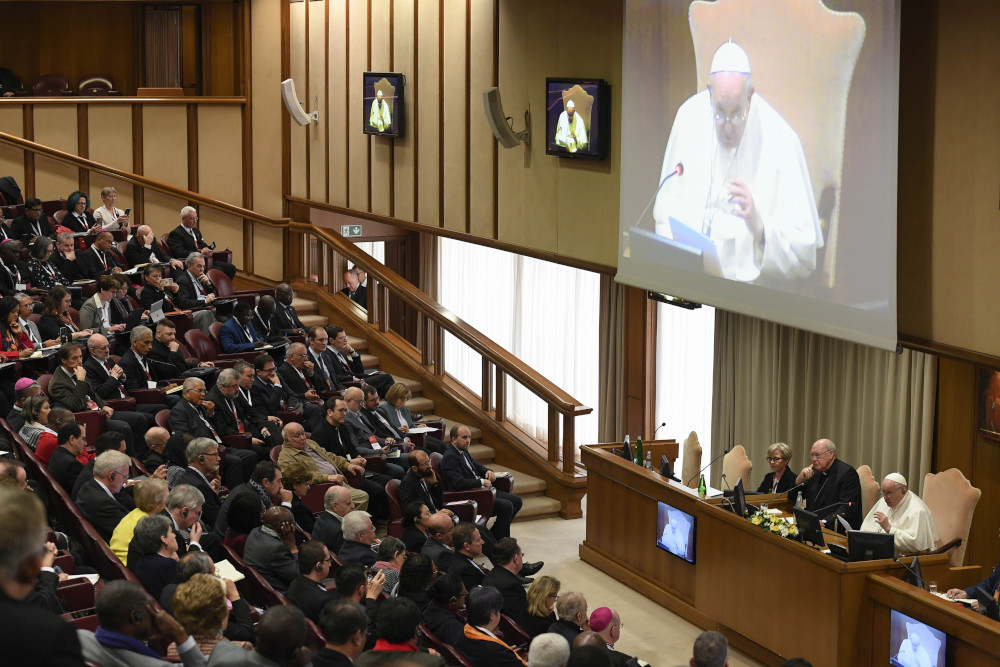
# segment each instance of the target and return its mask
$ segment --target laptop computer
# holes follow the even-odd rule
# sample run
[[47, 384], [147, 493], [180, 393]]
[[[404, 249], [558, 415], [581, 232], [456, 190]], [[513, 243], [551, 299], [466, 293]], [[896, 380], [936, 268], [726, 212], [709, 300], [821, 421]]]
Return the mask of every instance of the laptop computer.
[[150, 309], [149, 308], [151, 322], [155, 324], [162, 320], [166, 317], [163, 311], [163, 306], [164, 300], [161, 299], [151, 304]]

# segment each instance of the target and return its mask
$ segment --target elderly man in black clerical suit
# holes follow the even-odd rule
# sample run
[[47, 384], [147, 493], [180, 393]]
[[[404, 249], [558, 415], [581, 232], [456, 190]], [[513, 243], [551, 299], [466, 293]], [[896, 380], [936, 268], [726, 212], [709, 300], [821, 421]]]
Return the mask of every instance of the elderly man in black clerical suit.
[[[187, 257], [192, 253], [199, 253], [206, 257], [213, 256], [213, 251], [205, 241], [198, 227], [198, 213], [193, 207], [185, 206], [180, 212], [181, 224], [170, 232], [168, 238], [168, 247], [175, 258], [180, 259]], [[231, 280], [235, 277], [236, 267], [229, 263], [213, 259], [213, 267], [225, 273]]]
[[215, 409], [210, 419], [221, 436], [249, 433], [252, 439], [252, 449], [261, 461], [266, 460], [271, 449], [282, 442], [279, 428], [266, 419], [262, 419], [255, 413], [241, 396], [239, 386], [240, 376], [235, 369], [225, 369], [220, 373], [215, 386], [206, 394], [206, 399], [215, 405]]
[[315, 403], [321, 399], [313, 383], [314, 373], [313, 363], [309, 361], [305, 345], [298, 343], [294, 343], [289, 346], [284, 362], [278, 366], [277, 371], [281, 383], [289, 392], [295, 396], [302, 408], [306, 427], [311, 431], [317, 427], [322, 417], [320, 406]]
[[807, 510], [819, 514], [819, 518], [826, 521], [828, 527], [844, 532], [843, 527], [832, 517], [838, 513], [855, 529], [860, 527], [862, 518], [861, 509], [861, 488], [858, 473], [852, 466], [837, 458], [836, 447], [831, 440], [824, 438], [813, 443], [810, 453], [811, 465], [803, 469], [796, 479], [796, 485], [805, 484], [799, 493], [805, 495]]
[[371, 520], [371, 515], [361, 510], [355, 510], [343, 518], [342, 529], [344, 540], [339, 551], [338, 555], [344, 563], [357, 562], [369, 567], [373, 566], [377, 560], [376, 555], [372, 548], [376, 540], [375, 527]]
[[96, 280], [101, 275], [121, 272], [123, 260], [112, 248], [113, 236], [110, 232], [100, 232], [91, 247], [85, 251], [81, 251], [80, 260], [83, 266], [84, 272], [88, 278]]

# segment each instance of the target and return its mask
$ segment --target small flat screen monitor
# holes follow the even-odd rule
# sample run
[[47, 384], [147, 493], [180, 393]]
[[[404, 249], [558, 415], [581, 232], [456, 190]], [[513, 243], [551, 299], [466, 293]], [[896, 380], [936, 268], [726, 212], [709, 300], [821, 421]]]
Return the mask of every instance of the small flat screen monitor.
[[793, 508], [793, 513], [798, 529], [800, 540], [804, 543], [811, 543], [818, 547], [826, 546], [822, 531], [822, 525], [819, 518], [816, 514], [800, 508]]
[[405, 128], [404, 109], [405, 74], [399, 73], [364, 72], [362, 78], [362, 127], [365, 134], [395, 137], [403, 137]]
[[848, 534], [848, 549], [851, 562], [865, 561], [881, 559], [891, 559], [895, 556], [894, 547], [894, 536], [890, 533], [883, 533], [867, 531], [851, 530]]
[[666, 455], [661, 455], [660, 470], [660, 475], [674, 481], [680, 482], [680, 480], [676, 478], [674, 471]]
[[922, 574], [922, 567], [918, 558], [914, 557], [910, 568], [911, 572], [908, 572], [907, 580], [910, 584], [923, 589], [925, 586], [924, 580]]
[[603, 79], [546, 78], [546, 154], [564, 158], [602, 160], [606, 157], [610, 143], [610, 87]]
[[742, 517], [747, 516], [747, 509], [746, 496], [743, 484], [742, 476], [737, 482], [735, 486], [731, 492], [724, 492], [724, 496], [731, 496], [732, 504], [729, 508], [736, 514]]
[[690, 563], [695, 564], [696, 534], [696, 517], [682, 511], [670, 505], [658, 501], [656, 543], [658, 547]]
[[1000, 621], [1000, 609], [990, 593], [983, 586], [977, 586], [975, 596], [980, 605], [985, 615], [993, 620]]
[[944, 632], [895, 610], [891, 610], [890, 619], [890, 647], [889, 664], [898, 667], [944, 667], [946, 663], [946, 650], [947, 636]]

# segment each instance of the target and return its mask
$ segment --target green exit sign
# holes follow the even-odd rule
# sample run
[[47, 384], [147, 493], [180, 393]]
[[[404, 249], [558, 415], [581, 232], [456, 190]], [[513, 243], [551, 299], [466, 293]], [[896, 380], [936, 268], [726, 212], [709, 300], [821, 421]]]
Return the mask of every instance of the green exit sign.
[[341, 235], [344, 237], [360, 237], [362, 234], [362, 225], [341, 225]]

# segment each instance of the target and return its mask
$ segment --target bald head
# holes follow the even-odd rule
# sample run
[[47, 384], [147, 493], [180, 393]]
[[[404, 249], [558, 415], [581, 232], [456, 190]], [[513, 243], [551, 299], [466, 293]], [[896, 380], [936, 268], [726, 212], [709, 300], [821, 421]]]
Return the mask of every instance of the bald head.
[[281, 528], [282, 524], [288, 523], [290, 524], [294, 523], [294, 519], [290, 510], [281, 506], [273, 506], [265, 511], [262, 516], [262, 523], [276, 532]]
[[349, 400], [356, 401], [360, 403], [364, 401], [364, 393], [361, 388], [352, 386], [345, 389], [344, 394], [344, 398]]
[[580, 648], [587, 646], [593, 646], [603, 648], [606, 650], [606, 643], [598, 633], [591, 631], [583, 631], [577, 635], [572, 644], [572, 651], [575, 651]]
[[170, 437], [169, 431], [162, 427], [156, 426], [149, 429], [146, 433], [144, 438], [148, 447], [161, 447], [166, 445]]

